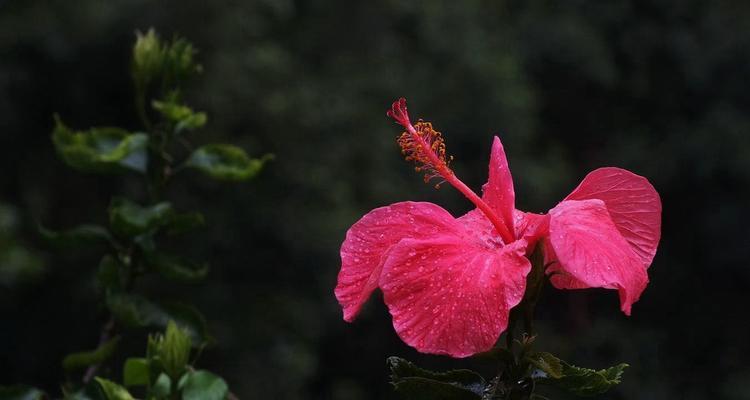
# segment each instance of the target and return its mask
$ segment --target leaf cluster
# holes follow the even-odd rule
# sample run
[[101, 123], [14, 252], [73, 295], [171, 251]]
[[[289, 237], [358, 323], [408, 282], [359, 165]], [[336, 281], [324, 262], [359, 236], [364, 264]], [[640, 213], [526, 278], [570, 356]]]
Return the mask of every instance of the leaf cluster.
[[[182, 99], [182, 84], [202, 69], [196, 61], [197, 50], [186, 40], [179, 37], [165, 42], [153, 29], [144, 34], [138, 33], [133, 49], [131, 71], [135, 88], [135, 106], [143, 126], [137, 129], [104, 126], [79, 130], [68, 127], [59, 115], [55, 115], [52, 142], [60, 159], [69, 167], [81, 172], [108, 175], [135, 174], [143, 183], [148, 199], [133, 199], [114, 195], [109, 203], [107, 225], [84, 224], [58, 231], [39, 226], [41, 237], [58, 248], [99, 246], [104, 252], [97, 267], [91, 271], [109, 319], [103, 326], [96, 348], [68, 354], [61, 362], [69, 380], [62, 387], [66, 399], [115, 400], [134, 399], [131, 390], [148, 400], [169, 399], [225, 399], [229, 392], [225, 381], [211, 372], [195, 369], [193, 365], [201, 352], [215, 340], [209, 334], [205, 317], [192, 305], [173, 301], [155, 301], [139, 291], [138, 281], [148, 274], [162, 280], [196, 284], [205, 279], [209, 272], [209, 264], [162, 250], [164, 239], [195, 230], [206, 224], [203, 215], [195, 211], [184, 211], [162, 196], [163, 188], [181, 172], [193, 169], [212, 179], [231, 181], [246, 181], [256, 176], [271, 156], [252, 158], [241, 148], [224, 142], [193, 146], [189, 133], [196, 132], [205, 126], [208, 120], [206, 113], [194, 110]], [[113, 358], [123, 337], [134, 332], [154, 329], [165, 331], [148, 337], [146, 356], [126, 359], [122, 385], [109, 377], [100, 376], [101, 367]], [[40, 399], [45, 394], [33, 388], [16, 386], [0, 389], [0, 398]], [[82, 375], [80, 383], [71, 378]]]
[[520, 400], [545, 398], [535, 392], [537, 385], [546, 385], [558, 388], [578, 396], [593, 396], [602, 394], [621, 382], [622, 375], [628, 364], [620, 364], [606, 369], [596, 370], [574, 366], [549, 353], [543, 352], [535, 352], [527, 353], [522, 350], [521, 358], [506, 349], [495, 349], [490, 356], [500, 361], [500, 370], [497, 376], [488, 381], [478, 373], [467, 369], [438, 372], [422, 369], [410, 362], [398, 357], [389, 357], [388, 362], [391, 372], [391, 382], [396, 392], [405, 399], [414, 400], [478, 400], [511, 399]]
[[[127, 359], [123, 366], [122, 385], [106, 378], [97, 377], [85, 386], [75, 391], [65, 392], [65, 400], [135, 400], [134, 393], [147, 400], [190, 399], [223, 400], [229, 396], [228, 386], [222, 378], [208, 371], [195, 369], [191, 364], [192, 340], [189, 331], [180, 327], [171, 320], [167, 325], [166, 332], [149, 336], [145, 357], [132, 357]], [[42, 393], [28, 387], [29, 395]]]

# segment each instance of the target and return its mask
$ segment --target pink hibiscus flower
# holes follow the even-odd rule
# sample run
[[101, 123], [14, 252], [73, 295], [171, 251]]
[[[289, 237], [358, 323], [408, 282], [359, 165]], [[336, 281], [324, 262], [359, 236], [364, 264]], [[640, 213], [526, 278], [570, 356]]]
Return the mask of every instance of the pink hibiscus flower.
[[508, 326], [510, 310], [522, 300], [531, 266], [528, 255], [538, 243], [542, 243], [551, 283], [560, 289], [606, 288], [619, 290], [622, 311], [628, 314], [648, 282], [646, 270], [653, 259], [660, 236], [661, 205], [658, 194], [645, 178], [618, 168], [602, 168], [591, 172], [575, 190], [547, 214], [526, 213], [516, 210], [513, 183], [501, 141], [495, 136], [492, 146], [488, 180], [480, 197], [458, 179], [450, 167], [442, 136], [427, 122], [410, 123], [404, 98], [394, 102], [388, 115], [407, 130], [397, 139], [405, 158], [416, 163], [418, 171], [425, 172], [425, 182], [438, 177], [464, 194], [477, 208], [457, 218], [439, 206], [425, 202], [401, 202], [372, 210], [349, 229], [341, 248], [342, 263], [335, 294], [343, 310], [344, 320], [351, 322], [374, 290], [380, 288], [393, 319], [393, 326], [404, 342], [421, 352], [463, 357], [489, 350]]

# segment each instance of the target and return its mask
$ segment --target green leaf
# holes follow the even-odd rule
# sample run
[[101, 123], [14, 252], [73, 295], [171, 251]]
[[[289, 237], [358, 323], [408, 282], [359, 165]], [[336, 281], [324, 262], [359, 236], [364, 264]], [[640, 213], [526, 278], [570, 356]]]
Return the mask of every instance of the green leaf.
[[145, 207], [124, 198], [114, 198], [110, 206], [109, 211], [110, 224], [115, 232], [121, 235], [129, 237], [134, 237], [154, 230], [159, 227], [164, 225], [170, 220], [173, 210], [171, 204], [167, 202], [163, 202]]
[[120, 336], [117, 336], [104, 343], [94, 350], [75, 353], [67, 355], [63, 360], [62, 364], [63, 368], [67, 371], [82, 369], [91, 365], [99, 364], [111, 357], [115, 351], [120, 340]]
[[178, 213], [173, 215], [167, 226], [167, 234], [172, 235], [181, 234], [205, 226], [205, 218], [200, 212], [188, 212], [186, 213]]
[[530, 355], [528, 359], [529, 362], [547, 375], [550, 379], [559, 379], [563, 377], [563, 369], [562, 360], [547, 352], [541, 352]]
[[53, 231], [42, 226], [37, 227], [41, 236], [52, 245], [63, 248], [64, 247], [84, 246], [99, 243], [109, 243], [112, 239], [107, 229], [99, 225], [85, 224], [63, 231]]
[[59, 117], [55, 115], [56, 124], [52, 136], [53, 142], [58, 153], [64, 162], [73, 168], [84, 172], [103, 173], [120, 172], [126, 170], [145, 172], [147, 168], [147, 147], [149, 140], [147, 135], [143, 133], [131, 133], [123, 129], [114, 127], [102, 127], [92, 128], [86, 131], [73, 131], [63, 124]]
[[145, 386], [149, 384], [150, 369], [148, 360], [144, 358], [128, 358], [125, 363], [123, 369], [123, 382], [125, 386]]
[[417, 367], [413, 363], [398, 357], [389, 357], [388, 362], [391, 372], [391, 382], [395, 389], [403, 398], [413, 400], [480, 400], [487, 385], [483, 378], [478, 374], [469, 370], [455, 370], [441, 373], [430, 371]]
[[193, 307], [178, 303], [156, 304], [139, 295], [133, 295], [117, 293], [107, 297], [107, 306], [119, 322], [131, 327], [153, 327], [165, 329], [171, 319], [179, 326], [187, 330], [193, 344], [197, 346], [212, 341], [207, 332], [206, 321], [202, 314]]
[[234, 181], [242, 181], [252, 178], [257, 175], [267, 161], [273, 158], [271, 155], [266, 155], [259, 159], [253, 159], [249, 157], [243, 149], [232, 145], [224, 144], [210, 144], [199, 148], [193, 152], [187, 161], [186, 166], [195, 168], [216, 179]]
[[151, 390], [151, 394], [157, 398], [165, 398], [170, 395], [172, 387], [171, 380], [166, 374], [162, 373], [157, 377]]
[[106, 398], [109, 400], [135, 400], [132, 396], [126, 389], [119, 385], [111, 381], [98, 377], [95, 378], [95, 379], [104, 393]]
[[559, 387], [579, 396], [592, 396], [604, 393], [612, 387], [620, 383], [623, 372], [630, 365], [623, 363], [606, 369], [596, 370], [573, 366], [549, 353], [539, 352], [529, 356], [527, 360], [539, 370], [535, 373], [541, 375], [536, 378], [538, 382]]
[[123, 287], [122, 266], [112, 255], [106, 254], [101, 260], [97, 272], [96, 281], [99, 288], [106, 293], [120, 291]]
[[207, 276], [209, 269], [208, 264], [199, 264], [181, 257], [155, 252], [146, 254], [146, 260], [149, 265], [154, 268], [163, 276], [167, 279], [184, 282], [197, 282], [203, 279]]
[[189, 373], [183, 384], [182, 389], [183, 400], [224, 400], [228, 393], [228, 386], [224, 380], [210, 372], [202, 370], [198, 370]]
[[190, 375], [193, 371], [191, 371], [187, 373], [182, 375], [178, 382], [178, 383], [177, 387], [179, 391], [182, 391]]
[[41, 400], [45, 398], [45, 394], [41, 390], [31, 387], [23, 385], [17, 385], [13, 386], [7, 386], [9, 387], [0, 386], [0, 399], [5, 400]]
[[153, 101], [152, 105], [154, 109], [161, 113], [164, 118], [174, 124], [174, 130], [176, 134], [186, 130], [191, 131], [203, 127], [207, 121], [207, 117], [205, 113], [201, 112], [195, 112], [189, 107], [178, 102], [175, 96], [164, 101]]
[[42, 275], [45, 270], [44, 260], [35, 252], [12, 239], [4, 239], [0, 236], [0, 286], [12, 287], [17, 284], [32, 280]]

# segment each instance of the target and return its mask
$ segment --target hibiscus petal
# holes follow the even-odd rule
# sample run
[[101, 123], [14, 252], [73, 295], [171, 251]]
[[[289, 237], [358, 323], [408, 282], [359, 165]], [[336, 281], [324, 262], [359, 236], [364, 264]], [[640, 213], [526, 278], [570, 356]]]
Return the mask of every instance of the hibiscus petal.
[[359, 312], [363, 303], [367, 300], [373, 291], [377, 287], [385, 255], [390, 247], [404, 238], [423, 238], [438, 235], [442, 232], [456, 232], [455, 220], [446, 210], [432, 203], [420, 202], [402, 202], [375, 209], [364, 216], [348, 230], [340, 252], [342, 263], [335, 292], [336, 297], [343, 309], [344, 320], [351, 322]]
[[578, 280], [566, 272], [564, 268], [561, 265], [548, 238], [543, 241], [544, 251], [544, 265], [547, 265], [546, 274], [551, 275], [550, 279], [551, 283], [558, 289], [586, 289], [592, 287], [584, 282]]
[[483, 187], [483, 200], [498, 213], [508, 228], [509, 232], [514, 233], [514, 223], [513, 214], [515, 207], [515, 196], [513, 182], [502, 143], [496, 135], [493, 141], [490, 158], [488, 182]]
[[531, 252], [540, 239], [547, 235], [549, 224], [549, 214], [541, 214], [529, 213], [518, 210], [514, 210], [515, 237], [524, 239], [528, 244], [526, 249]]
[[571, 200], [563, 201], [550, 211], [549, 241], [559, 264], [552, 266], [547, 272], [553, 272], [551, 281], [555, 287], [563, 289], [577, 289], [587, 287], [599, 287], [619, 290], [621, 309], [625, 314], [630, 315], [631, 307], [645, 288], [648, 282], [646, 268], [640, 257], [619, 231], [612, 220], [603, 201], [596, 199], [589, 200]]
[[607, 167], [595, 170], [588, 174], [581, 183], [565, 200], [575, 200], [598, 199], [604, 201], [610, 216], [616, 227], [641, 258], [646, 267], [650, 265], [656, 252], [661, 232], [661, 215], [662, 207], [658, 193], [646, 178], [619, 168]]
[[473, 209], [455, 220], [465, 232], [463, 235], [466, 239], [473, 242], [477, 245], [493, 248], [500, 248], [503, 244], [502, 240], [495, 227], [481, 210], [477, 209]]
[[421, 240], [404, 239], [392, 248], [383, 267], [380, 284], [387, 305], [392, 316], [395, 329], [404, 342], [421, 352], [463, 357], [489, 350], [507, 327], [510, 309], [520, 302], [525, 290], [526, 276], [530, 269], [530, 263], [524, 255], [526, 244], [522, 239], [499, 249], [475, 245], [474, 241], [465, 237], [446, 235], [442, 237]]

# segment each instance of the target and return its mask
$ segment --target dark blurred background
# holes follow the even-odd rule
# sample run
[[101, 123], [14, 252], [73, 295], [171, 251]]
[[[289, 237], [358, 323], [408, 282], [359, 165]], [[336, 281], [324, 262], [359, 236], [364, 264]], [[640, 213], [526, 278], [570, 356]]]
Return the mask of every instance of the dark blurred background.
[[[631, 363], [622, 385], [602, 399], [750, 399], [750, 326], [748, 322], [748, 188], [750, 173], [750, 3], [742, 1], [649, 0], [493, 1], [279, 1], [0, 0], [0, 227], [5, 244], [0, 264], [0, 385], [21, 382], [56, 391], [64, 376], [59, 362], [66, 353], [95, 346], [105, 314], [97, 305], [91, 277], [100, 252], [58, 252], [43, 245], [35, 232], [37, 221], [55, 229], [104, 220], [111, 193], [139, 193], [139, 179], [128, 175], [114, 179], [75, 173], [56, 158], [50, 139], [53, 111], [74, 127], [113, 124], [138, 129], [128, 68], [134, 32], [154, 27], [166, 37], [181, 34], [197, 45], [205, 72], [191, 82], [188, 100], [209, 113], [209, 128], [192, 137], [196, 143], [227, 141], [241, 145], [254, 155], [272, 152], [278, 157], [256, 180], [238, 185], [218, 184], [194, 173], [182, 175], [168, 193], [178, 207], [205, 211], [209, 228], [184, 240], [193, 253], [214, 267], [207, 285], [147, 287], [153, 297], [188, 299], [206, 313], [218, 345], [206, 351], [200, 364], [225, 376], [234, 392], [243, 399], [392, 399], [385, 358], [396, 354], [433, 367], [477, 366], [479, 362], [419, 355], [399, 341], [377, 294], [354, 324], [344, 324], [333, 291], [339, 267], [338, 249], [348, 227], [371, 208], [407, 199], [433, 201], [460, 215], [471, 205], [447, 185], [436, 192], [401, 159], [394, 139], [400, 131], [384, 114], [392, 99], [407, 96], [411, 115], [431, 120], [444, 133], [456, 173], [477, 191], [485, 180], [491, 137], [497, 133], [503, 138], [515, 180], [519, 209], [542, 212], [554, 206], [594, 167], [616, 165], [648, 177], [663, 197], [663, 239], [650, 271], [651, 283], [629, 318], [621, 314], [614, 291], [546, 292], [538, 313], [540, 346], [580, 365], [601, 368], [621, 361]], [[140, 337], [130, 345], [140, 352], [145, 341]]]

